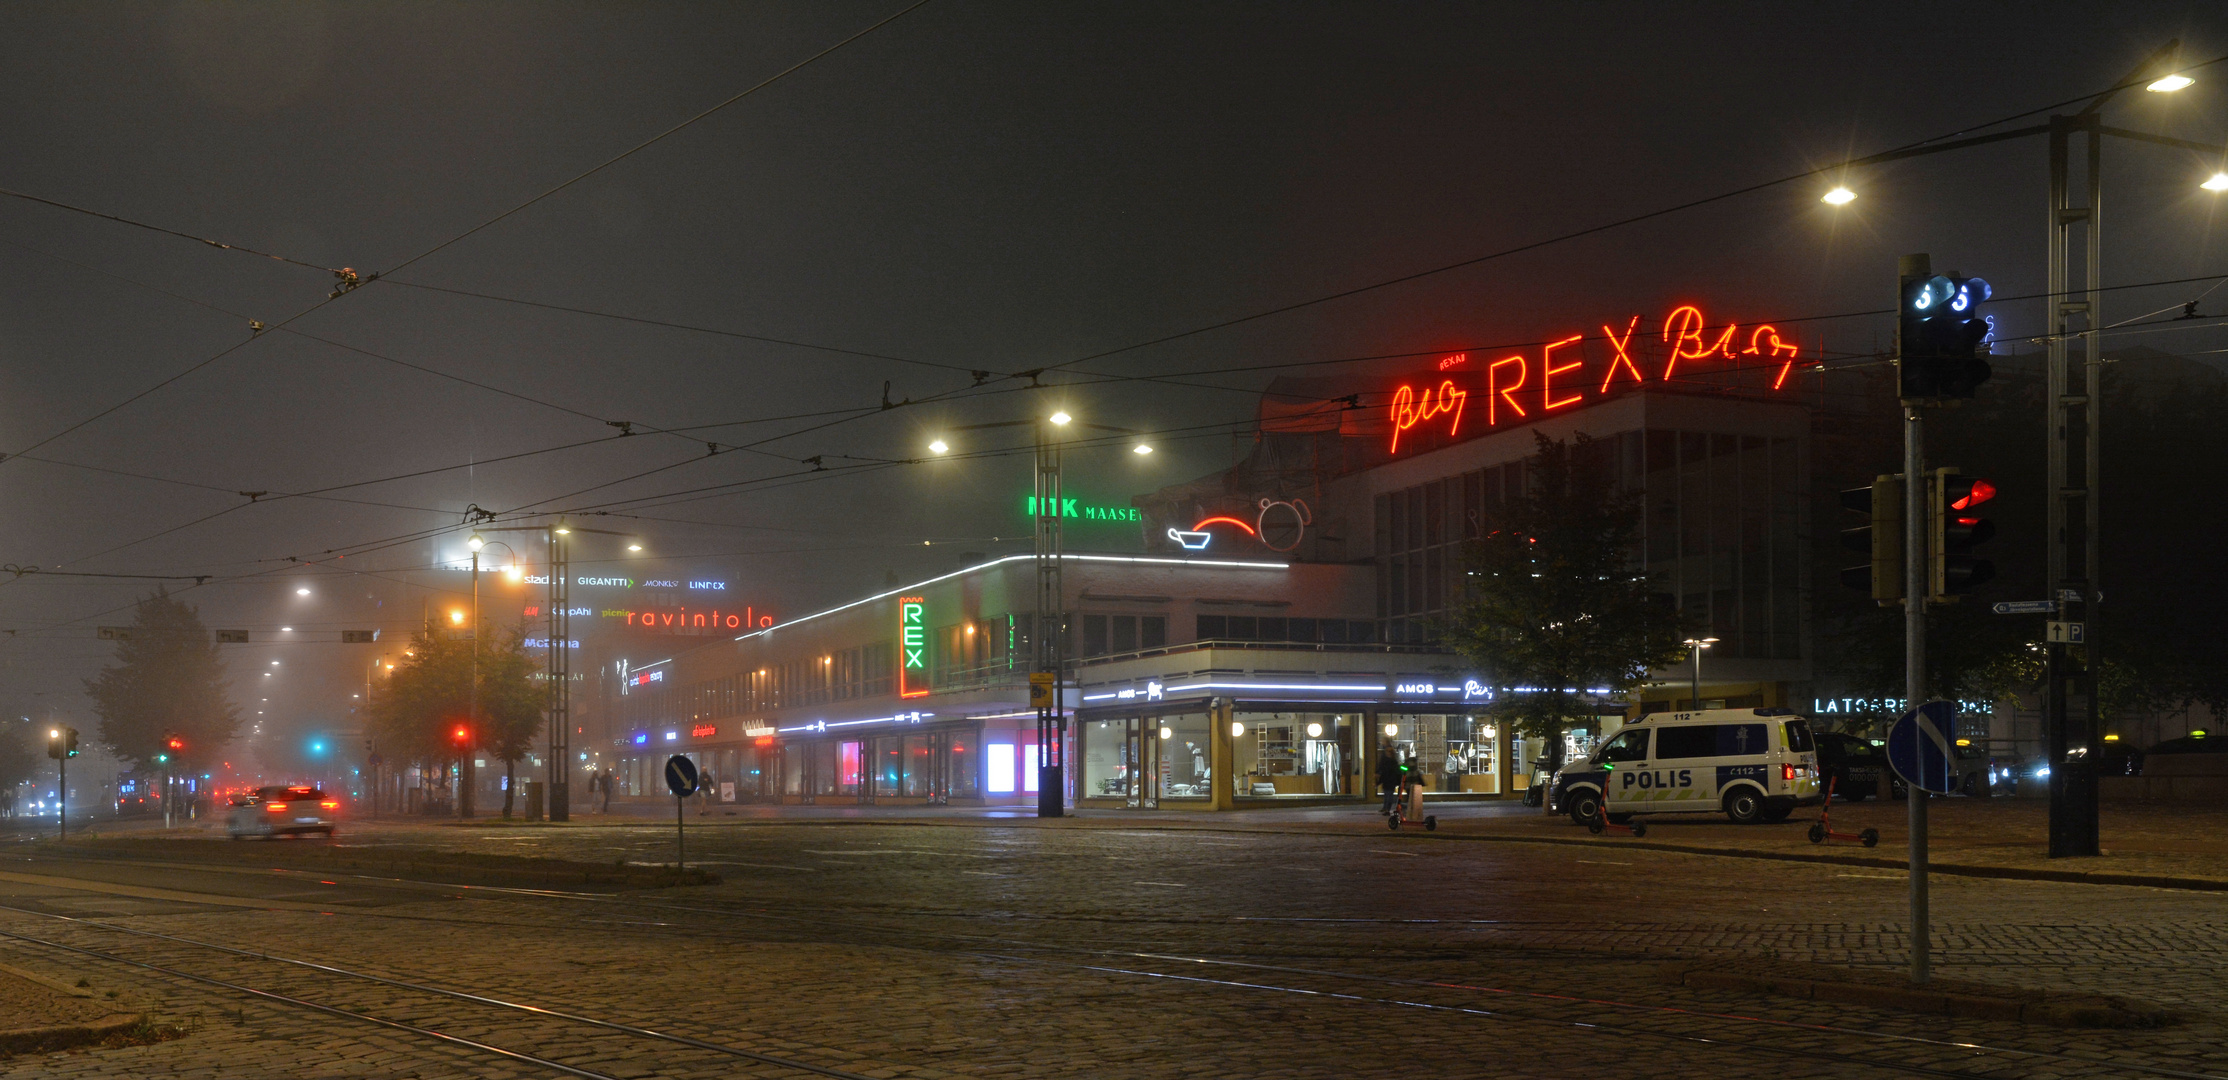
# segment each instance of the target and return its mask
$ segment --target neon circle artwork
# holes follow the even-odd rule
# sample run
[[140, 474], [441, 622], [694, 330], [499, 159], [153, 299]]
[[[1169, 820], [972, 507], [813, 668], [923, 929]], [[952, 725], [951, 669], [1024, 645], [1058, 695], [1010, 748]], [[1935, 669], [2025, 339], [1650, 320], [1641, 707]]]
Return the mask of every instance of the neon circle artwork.
[[[1259, 511], [1253, 532], [1263, 545], [1271, 550], [1283, 553], [1296, 549], [1304, 538], [1306, 527], [1312, 523], [1311, 511], [1303, 500], [1274, 500], [1263, 497], [1259, 502]], [[1290, 516], [1290, 541], [1280, 544], [1270, 539], [1271, 513], [1279, 507]], [[1280, 531], [1287, 526], [1279, 521], [1274, 523]]]

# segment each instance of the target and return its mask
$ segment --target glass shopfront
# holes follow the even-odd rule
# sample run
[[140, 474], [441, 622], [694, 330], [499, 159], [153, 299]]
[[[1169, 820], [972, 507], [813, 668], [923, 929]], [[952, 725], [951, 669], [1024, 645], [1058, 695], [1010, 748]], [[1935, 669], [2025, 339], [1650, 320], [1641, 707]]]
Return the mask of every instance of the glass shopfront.
[[1498, 726], [1488, 717], [1463, 714], [1405, 714], [1381, 713], [1381, 744], [1422, 775], [1427, 791], [1500, 794]]
[[1353, 794], [1356, 787], [1362, 715], [1330, 713], [1273, 713], [1241, 712], [1236, 714], [1233, 743], [1235, 794], [1242, 796], [1304, 795], [1309, 796]]

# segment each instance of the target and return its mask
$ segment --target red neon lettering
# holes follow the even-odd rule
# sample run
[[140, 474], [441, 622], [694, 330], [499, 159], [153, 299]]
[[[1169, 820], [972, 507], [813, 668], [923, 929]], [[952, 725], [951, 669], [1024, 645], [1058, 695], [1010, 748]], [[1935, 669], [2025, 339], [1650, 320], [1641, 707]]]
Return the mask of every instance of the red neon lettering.
[[1439, 370], [1444, 371], [1465, 364], [1467, 360], [1467, 353], [1459, 353], [1440, 359], [1438, 366]]
[[1619, 365], [1630, 371], [1633, 381], [1644, 384], [1644, 378], [1629, 354], [1628, 347], [1636, 329], [1639, 316], [1635, 314], [1630, 322], [1626, 333], [1622, 339], [1618, 338], [1607, 324], [1603, 325], [1604, 332], [1613, 349], [1615, 355], [1609, 366], [1601, 387], [1601, 392], [1606, 393]]
[[1250, 535], [1255, 535], [1255, 530], [1252, 525], [1236, 518], [1225, 516], [1215, 516], [1204, 519], [1197, 523], [1191, 531], [1196, 532], [1204, 531], [1209, 524], [1229, 524], [1240, 528]]
[[[1505, 400], [1520, 417], [1528, 415], [1512, 395], [1524, 385], [1529, 367], [1524, 357], [1517, 355], [1493, 362], [1488, 368], [1489, 426], [1497, 426], [1497, 403]], [[1504, 388], [1498, 385], [1498, 372], [1501, 368], [1511, 364], [1519, 368], [1514, 382]]]
[[729, 628], [738, 628], [741, 624], [740, 617], [730, 615], [726, 617], [726, 626]]
[[1574, 335], [1569, 338], [1546, 345], [1543, 349], [1543, 412], [1577, 403], [1582, 399], [1582, 394], [1575, 393], [1559, 401], [1553, 398], [1551, 388], [1552, 375], [1580, 368], [1583, 362], [1582, 357], [1560, 366], [1553, 365], [1552, 353], [1555, 349], [1568, 346], [1582, 341], [1583, 335]]
[[627, 625], [631, 626], [634, 625], [634, 620], [636, 613], [630, 611], [626, 613]]
[[1419, 398], [1411, 386], [1403, 385], [1396, 392], [1392, 407], [1392, 418], [1394, 429], [1390, 451], [1396, 454], [1401, 433], [1450, 410], [1454, 415], [1449, 431], [1450, 437], [1456, 433], [1467, 394], [1450, 380], [1444, 381], [1436, 390], [1425, 390]]
[[773, 617], [769, 615], [770, 616], [760, 617], [759, 624], [762, 628], [773, 626]]
[[[1759, 326], [1752, 332], [1749, 346], [1745, 351], [1744, 355], [1761, 355], [1769, 357], [1786, 357], [1772, 387], [1774, 391], [1780, 390], [1792, 368], [1793, 358], [1799, 356], [1799, 347], [1781, 340], [1775, 327], [1766, 324]], [[1768, 334], [1769, 340], [1768, 345], [1763, 340]]]
[[696, 627], [704, 627], [706, 624], [706, 617], [702, 614], [698, 614], [693, 617], [694, 621], [693, 625]]
[[[1663, 333], [1664, 341], [1672, 347], [1663, 376], [1664, 382], [1671, 379], [1677, 362], [1681, 359], [1698, 359], [1709, 354], [1710, 349], [1703, 345], [1700, 333], [1704, 318], [1696, 305], [1685, 305], [1674, 310], [1666, 319]], [[1673, 330], [1674, 324], [1679, 324], [1676, 336]]]
[[674, 618], [673, 614], [668, 613], [662, 616], [662, 620], [663, 624], [669, 626], [673, 624]]

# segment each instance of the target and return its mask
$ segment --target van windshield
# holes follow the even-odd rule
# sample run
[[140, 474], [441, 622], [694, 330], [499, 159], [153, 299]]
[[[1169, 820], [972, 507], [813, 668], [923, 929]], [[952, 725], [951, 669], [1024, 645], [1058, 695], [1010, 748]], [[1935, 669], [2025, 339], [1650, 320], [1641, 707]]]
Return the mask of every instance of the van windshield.
[[1806, 721], [1797, 719], [1782, 721], [1786, 744], [1792, 752], [1811, 752], [1814, 748], [1812, 735]]

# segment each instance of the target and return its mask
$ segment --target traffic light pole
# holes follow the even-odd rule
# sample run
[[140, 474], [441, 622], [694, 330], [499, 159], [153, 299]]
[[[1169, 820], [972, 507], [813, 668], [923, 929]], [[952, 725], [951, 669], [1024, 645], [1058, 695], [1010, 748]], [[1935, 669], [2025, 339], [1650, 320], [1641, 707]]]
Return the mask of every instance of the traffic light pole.
[[[2050, 185], [2047, 369], [2048, 508], [2046, 580], [2058, 605], [2056, 633], [2047, 634], [2044, 701], [2050, 792], [2048, 856], [2095, 856], [2101, 852], [2095, 756], [2098, 733], [2098, 645], [2101, 358], [2101, 145], [2100, 101], [2073, 117], [2052, 116], [2049, 127]], [[2085, 139], [2085, 205], [2071, 206], [2070, 141], [2078, 131]], [[2074, 252], [2072, 230], [2082, 228], [2082, 292], [2072, 289]], [[2077, 335], [2086, 343], [2080, 361], [2072, 358], [2069, 339]], [[2080, 627], [2080, 661], [2072, 655], [2071, 627]]]
[[59, 840], [63, 842], [67, 841], [67, 803], [66, 764], [68, 756], [66, 749], [58, 758], [58, 806]]
[[[1903, 510], [1906, 709], [1915, 708], [1926, 699], [1926, 615], [1929, 561], [1926, 555], [1928, 485], [1924, 479], [1924, 426], [1920, 405], [1905, 404], [1904, 505]], [[1928, 793], [1916, 784], [1906, 784], [1909, 844], [1910, 980], [1924, 984], [1930, 977], [1930, 920], [1928, 886]]]

